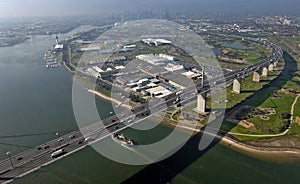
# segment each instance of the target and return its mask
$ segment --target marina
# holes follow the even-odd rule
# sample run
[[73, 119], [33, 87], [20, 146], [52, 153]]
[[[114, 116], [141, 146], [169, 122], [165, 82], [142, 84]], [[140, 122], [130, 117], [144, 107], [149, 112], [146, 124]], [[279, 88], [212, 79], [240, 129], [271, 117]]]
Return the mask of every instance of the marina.
[[55, 57], [53, 54], [53, 52], [49, 50], [44, 56], [45, 64], [46, 67], [49, 68], [53, 68], [60, 67], [61, 65], [60, 61], [56, 58]]

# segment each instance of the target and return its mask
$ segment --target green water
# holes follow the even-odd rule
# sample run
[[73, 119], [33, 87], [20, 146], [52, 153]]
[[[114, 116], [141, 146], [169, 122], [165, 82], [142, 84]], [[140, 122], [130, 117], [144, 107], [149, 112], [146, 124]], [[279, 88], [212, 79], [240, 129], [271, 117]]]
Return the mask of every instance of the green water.
[[[77, 125], [73, 114], [71, 94], [72, 90], [72, 80], [69, 74], [62, 68], [47, 70], [43, 61], [43, 55], [55, 42], [55, 35], [51, 36], [36, 36], [17, 46], [4, 48], [0, 48], [0, 158], [4, 159], [8, 150], [15, 154], [51, 139], [55, 138], [55, 132], [63, 133], [76, 129]], [[136, 178], [144, 178], [144, 184], [152, 177], [162, 176], [161, 184], [167, 181], [174, 183], [300, 183], [299, 174], [300, 166], [296, 164], [287, 165], [259, 160], [244, 155], [217, 144], [205, 152], [200, 153], [196, 151], [197, 139], [173, 157], [156, 165], [144, 166], [131, 166], [117, 163], [106, 158], [91, 148], [84, 149], [66, 158], [39, 170], [15, 182], [20, 183], [117, 183], [125, 181], [129, 183]], [[166, 136], [173, 130], [169, 127], [162, 125], [150, 131], [125, 130], [125, 134], [141, 144], [148, 144], [156, 141]], [[103, 116], [107, 116], [112, 109], [111, 105], [105, 101], [97, 99], [99, 113]], [[3, 138], [8, 135], [28, 135], [38, 133], [44, 133], [44, 135], [34, 136]], [[62, 38], [69, 35], [58, 35]], [[83, 95], [89, 95], [83, 90]]]
[[[217, 144], [207, 151], [203, 153], [198, 152], [194, 152], [195, 148], [190, 147], [184, 148], [188, 151], [181, 152], [170, 158], [158, 164], [147, 166], [133, 166], [117, 163], [106, 158], [95, 151], [90, 147], [80, 151], [60, 161], [43, 168], [15, 182], [16, 183], [68, 183], [72, 184], [89, 183], [119, 183], [123, 182], [128, 183], [158, 183], [151, 180], [154, 177], [161, 177], [161, 183], [171, 182], [172, 183], [230, 183], [299, 183], [300, 180], [298, 176], [300, 165], [287, 165], [280, 163], [271, 163], [259, 160], [240, 154], [225, 147]], [[124, 131], [127, 136], [140, 143], [144, 143], [155, 137], [164, 137], [170, 133], [171, 128], [162, 125], [157, 127], [154, 136], [152, 131], [142, 133], [134, 130]], [[195, 146], [193, 142], [191, 146]], [[137, 176], [139, 180], [135, 180]]]
[[[73, 114], [72, 101], [72, 81], [71, 77], [62, 67], [53, 69], [46, 69], [43, 57], [46, 52], [55, 42], [55, 35], [50, 36], [35, 36], [31, 39], [19, 45], [12, 47], [0, 48], [0, 140], [0, 159], [5, 158], [5, 154], [8, 150], [15, 154], [37, 145], [56, 137], [55, 132], [64, 133], [78, 128]], [[111, 110], [110, 104], [102, 100], [97, 100], [99, 111], [103, 116], [107, 116]], [[13, 135], [30, 135], [32, 134], [44, 134], [39, 136], [27, 136], [7, 138], [2, 137]], [[62, 39], [82, 29], [78, 29], [67, 35], [59, 35], [59, 38]], [[89, 95], [83, 89], [82, 91], [85, 95]]]

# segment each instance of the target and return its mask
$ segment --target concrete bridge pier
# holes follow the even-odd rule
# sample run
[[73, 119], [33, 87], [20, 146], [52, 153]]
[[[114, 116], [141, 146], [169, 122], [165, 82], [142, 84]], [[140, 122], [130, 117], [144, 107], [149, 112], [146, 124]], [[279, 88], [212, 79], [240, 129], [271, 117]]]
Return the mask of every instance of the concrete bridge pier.
[[274, 71], [274, 65], [272, 64], [271, 63], [268, 67], [268, 71], [272, 71], [270, 72]]
[[206, 95], [205, 93], [203, 94], [199, 94], [197, 98], [197, 106], [196, 111], [200, 113], [204, 114], [206, 113], [205, 109], [206, 111]]
[[268, 76], [268, 71], [267, 67], [264, 67], [262, 72], [262, 76], [266, 76], [264, 77]]
[[260, 76], [258, 72], [254, 72], [253, 75], [253, 81], [256, 82], [260, 82]]
[[233, 82], [233, 92], [239, 94], [240, 94], [241, 88], [241, 84], [239, 80], [235, 79]]

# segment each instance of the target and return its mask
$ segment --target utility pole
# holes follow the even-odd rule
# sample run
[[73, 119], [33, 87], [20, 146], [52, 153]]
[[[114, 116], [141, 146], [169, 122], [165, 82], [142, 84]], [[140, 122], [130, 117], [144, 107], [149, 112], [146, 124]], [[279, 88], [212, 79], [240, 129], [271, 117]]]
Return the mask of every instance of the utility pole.
[[12, 168], [14, 168], [14, 167], [11, 157], [11, 152], [9, 150], [7, 153], [6, 151], [6, 155], [8, 155], [11, 165]]
[[201, 88], [205, 87], [204, 86], [204, 66], [202, 66], [202, 75], [201, 84]]

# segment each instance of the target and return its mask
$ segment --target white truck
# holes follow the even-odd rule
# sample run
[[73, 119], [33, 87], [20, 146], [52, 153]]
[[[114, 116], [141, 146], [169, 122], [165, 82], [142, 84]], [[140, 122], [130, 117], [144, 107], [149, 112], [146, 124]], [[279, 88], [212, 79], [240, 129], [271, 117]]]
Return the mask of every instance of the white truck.
[[63, 154], [64, 153], [64, 149], [60, 149], [56, 151], [51, 154], [51, 157], [54, 158], [59, 156]]

